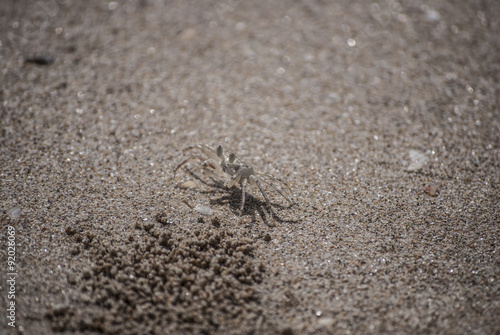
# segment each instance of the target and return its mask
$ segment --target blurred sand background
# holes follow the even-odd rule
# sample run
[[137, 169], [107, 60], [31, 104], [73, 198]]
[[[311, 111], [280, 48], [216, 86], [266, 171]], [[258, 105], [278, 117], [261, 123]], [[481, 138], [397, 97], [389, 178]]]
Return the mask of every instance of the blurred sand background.
[[[496, 0], [476, 1], [279, 1], [264, 3], [239, 0], [221, 0], [197, 2], [148, 0], [119, 2], [58, 0], [22, 1], [7, 0], [0, 3], [0, 208], [2, 251], [0, 282], [2, 310], [8, 305], [6, 258], [8, 225], [16, 231], [16, 329], [10, 328], [2, 315], [1, 334], [475, 334], [500, 334], [500, 292], [500, 5]], [[258, 188], [249, 188], [244, 214], [238, 214], [241, 192], [203, 174], [196, 160], [179, 170], [174, 178], [173, 169], [186, 156], [181, 149], [198, 142], [232, 151], [259, 170], [283, 178], [292, 186], [297, 205], [290, 207], [272, 188], [267, 190], [278, 217], [272, 219]], [[210, 207], [211, 215], [200, 213], [195, 206]]]

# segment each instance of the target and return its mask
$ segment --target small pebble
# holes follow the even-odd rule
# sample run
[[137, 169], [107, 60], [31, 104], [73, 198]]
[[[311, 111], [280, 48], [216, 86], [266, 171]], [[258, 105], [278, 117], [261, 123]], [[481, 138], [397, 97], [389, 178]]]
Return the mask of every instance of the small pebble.
[[435, 197], [436, 196], [437, 196], [438, 191], [438, 187], [435, 185], [424, 186], [424, 191], [431, 196]]

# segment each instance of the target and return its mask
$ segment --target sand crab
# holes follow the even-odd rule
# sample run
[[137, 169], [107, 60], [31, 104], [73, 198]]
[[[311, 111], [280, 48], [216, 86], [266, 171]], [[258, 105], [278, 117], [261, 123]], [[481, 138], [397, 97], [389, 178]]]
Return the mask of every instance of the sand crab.
[[[204, 144], [199, 144], [184, 148], [184, 152], [195, 149], [201, 151], [207, 158], [203, 163], [204, 170], [209, 173], [212, 177], [216, 177], [222, 173], [229, 175], [231, 179], [225, 183], [225, 186], [230, 188], [239, 183], [241, 186], [241, 193], [240, 216], [243, 212], [245, 201], [245, 192], [247, 184], [256, 184], [267, 204], [272, 215], [275, 215], [268, 197], [262, 185], [265, 184], [272, 188], [292, 205], [295, 204], [287, 194], [281, 189], [272, 183], [279, 182], [287, 188], [291, 195], [293, 195], [292, 191], [289, 185], [281, 179], [270, 174], [255, 171], [253, 167], [239, 158], [233, 153], [225, 154], [221, 145], [215, 150]], [[177, 170], [194, 158], [202, 159], [199, 155], [193, 154], [178, 164], [174, 171], [174, 176]]]

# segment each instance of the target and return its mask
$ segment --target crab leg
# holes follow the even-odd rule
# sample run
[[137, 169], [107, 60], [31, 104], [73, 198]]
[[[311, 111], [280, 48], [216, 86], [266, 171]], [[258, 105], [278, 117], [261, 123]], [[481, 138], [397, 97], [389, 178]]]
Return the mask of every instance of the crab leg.
[[243, 212], [245, 201], [245, 188], [247, 183], [247, 179], [243, 179], [243, 180], [241, 184], [241, 189], [242, 195], [240, 209], [240, 216]]
[[191, 160], [195, 158], [199, 159], [199, 160], [203, 161], [203, 160], [200, 156], [196, 155], [192, 155], [190, 156], [177, 165], [173, 172], [174, 172], [174, 177], [175, 175], [177, 170], [186, 164]]
[[232, 180], [228, 182], [227, 181], [226, 186], [229, 188], [233, 187], [235, 185], [240, 181], [241, 177], [240, 175], [236, 175], [231, 179]]
[[264, 176], [269, 177], [283, 183], [289, 189], [291, 194], [293, 194], [293, 193], [287, 183], [286, 183], [278, 178], [268, 174], [256, 172], [256, 178], [269, 185], [275, 190], [283, 197], [292, 205], [294, 205], [294, 203], [290, 198], [285, 195], [281, 189], [277, 187], [271, 182], [267, 181], [259, 176]]
[[283, 180], [282, 179], [270, 174], [259, 172], [255, 172], [255, 174], [263, 177], [267, 177], [275, 180], [281, 183], [287, 187], [291, 194], [293, 194], [293, 192], [290, 186]]
[[183, 149], [183, 152], [194, 149], [199, 149], [211, 159], [217, 162], [218, 161], [220, 160], [216, 153], [213, 149], [206, 145], [197, 144], [199, 145], [195, 145], [187, 147]]
[[[183, 153], [184, 152], [194, 149], [199, 149], [203, 153], [209, 157], [210, 159], [205, 161], [204, 163], [214, 170], [218, 171], [219, 172], [223, 172], [219, 164], [215, 163], [211, 163], [211, 161], [216, 162], [220, 160], [219, 158], [211, 148], [205, 145], [193, 145], [195, 146], [190, 146], [183, 149]], [[199, 160], [203, 161], [203, 158], [195, 154], [193, 154], [179, 164], [177, 166], [174, 170], [174, 174], [175, 176], [177, 170], [194, 158], [198, 158]]]
[[274, 211], [273, 210], [270, 202], [267, 196], [267, 195], [262, 187], [260, 182], [259, 179], [262, 180], [261, 178], [253, 178], [254, 181], [257, 186], [264, 197], [270, 210], [273, 215], [275, 215]]

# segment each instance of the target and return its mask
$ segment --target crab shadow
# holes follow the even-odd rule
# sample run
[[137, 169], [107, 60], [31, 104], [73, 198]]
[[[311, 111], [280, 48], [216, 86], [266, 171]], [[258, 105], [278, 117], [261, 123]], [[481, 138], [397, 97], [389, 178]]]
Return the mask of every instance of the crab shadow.
[[[192, 188], [190, 189], [202, 194], [222, 194], [221, 196], [214, 199], [209, 200], [210, 205], [229, 206], [234, 215], [246, 215], [250, 216], [252, 225], [257, 221], [257, 216], [260, 216], [265, 224], [271, 227], [275, 225], [274, 222], [283, 223], [294, 223], [295, 221], [281, 219], [274, 211], [270, 211], [266, 201], [258, 198], [247, 191], [245, 193], [245, 205], [241, 214], [240, 211], [242, 192], [241, 188], [237, 187], [226, 187], [222, 181], [209, 177], [210, 181], [202, 178], [194, 172], [189, 169], [185, 169], [192, 177], [204, 185], [211, 189], [203, 191]], [[280, 210], [292, 207], [290, 206], [285, 206], [271, 201], [271, 206]], [[253, 189], [253, 187], [247, 187], [247, 189]]]

